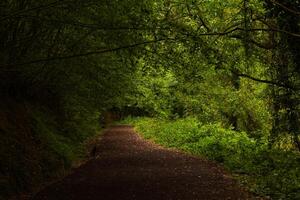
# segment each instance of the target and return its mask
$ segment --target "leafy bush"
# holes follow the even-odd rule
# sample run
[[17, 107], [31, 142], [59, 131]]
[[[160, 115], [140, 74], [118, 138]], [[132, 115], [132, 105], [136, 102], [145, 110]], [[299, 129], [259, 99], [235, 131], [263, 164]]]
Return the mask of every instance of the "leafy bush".
[[128, 118], [122, 123], [130, 123], [135, 125], [136, 130], [145, 137], [165, 146], [177, 148], [196, 155], [204, 156], [210, 159], [223, 163], [226, 168], [237, 174], [240, 181], [245, 183], [249, 186], [250, 190], [261, 195], [270, 196], [275, 199], [299, 199], [300, 195], [300, 157], [299, 152], [285, 151], [278, 149], [269, 149], [266, 141], [262, 140], [256, 140], [247, 136], [246, 132], [239, 132], [228, 129], [224, 129], [220, 124], [200, 124], [195, 118], [178, 119], [173, 121], [168, 121], [159, 119], [141, 118]]

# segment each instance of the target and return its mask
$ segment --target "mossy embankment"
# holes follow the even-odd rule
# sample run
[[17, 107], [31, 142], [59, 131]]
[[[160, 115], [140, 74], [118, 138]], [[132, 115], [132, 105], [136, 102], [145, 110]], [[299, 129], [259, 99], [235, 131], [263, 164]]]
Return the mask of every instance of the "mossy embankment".
[[1, 160], [0, 165], [0, 199], [7, 199], [12, 196], [22, 193], [30, 193], [35, 191], [41, 185], [47, 182], [63, 176], [77, 161], [87, 157], [87, 151], [84, 142], [89, 138], [96, 135], [99, 130], [97, 117], [89, 118], [80, 122], [74, 118], [68, 118], [62, 113], [57, 110], [51, 109], [51, 107], [37, 104], [30, 102], [19, 101], [11, 98], [6, 98], [0, 100], [0, 156]]

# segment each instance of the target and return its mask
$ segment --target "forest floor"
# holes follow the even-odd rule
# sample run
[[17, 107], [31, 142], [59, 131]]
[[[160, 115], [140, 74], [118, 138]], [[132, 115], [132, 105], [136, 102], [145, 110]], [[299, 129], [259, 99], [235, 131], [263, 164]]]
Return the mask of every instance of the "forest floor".
[[131, 200], [138, 199], [143, 200], [186, 200], [225, 199], [256, 199], [254, 197], [239, 186], [222, 167], [215, 163], [204, 159], [195, 157], [175, 150], [164, 148], [143, 139], [129, 126], [120, 125], [109, 128], [104, 131], [102, 138], [97, 145], [97, 150], [93, 158], [78, 168], [64, 179], [49, 186], [35, 195], [34, 200]]

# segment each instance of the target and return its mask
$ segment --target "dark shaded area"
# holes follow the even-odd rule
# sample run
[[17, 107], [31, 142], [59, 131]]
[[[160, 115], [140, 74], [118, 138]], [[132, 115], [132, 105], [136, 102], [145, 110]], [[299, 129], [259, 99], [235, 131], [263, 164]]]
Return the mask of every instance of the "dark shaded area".
[[100, 125], [104, 128], [109, 126], [115, 122], [118, 121], [123, 120], [128, 117], [135, 117], [150, 116], [150, 115], [145, 109], [136, 107], [135, 106], [131, 107], [127, 106], [121, 107], [123, 108], [114, 107], [101, 114], [100, 119]]
[[[0, 199], [33, 191], [35, 187], [64, 174], [84, 152], [81, 146], [88, 138], [95, 135], [101, 126], [105, 127], [128, 116], [149, 116], [161, 119], [175, 119], [194, 116], [204, 125], [215, 123], [221, 124], [227, 129], [246, 132], [249, 137], [267, 143], [271, 150], [280, 147], [284, 151], [300, 151], [300, 19], [299, 15], [300, 5], [299, 0], [272, 0], [256, 1], [244, 0], [240, 3], [233, 1], [180, 1], [132, 0], [128, 1], [110, 0], [105, 1], [83, 0], [2, 0], [0, 4], [0, 175]], [[285, 180], [298, 180], [298, 174], [290, 173], [292, 178], [282, 178], [284, 184], [294, 188], [294, 184]], [[101, 150], [95, 147], [90, 155], [95, 158]], [[264, 190], [270, 193], [269, 185], [274, 183], [267, 183]], [[282, 168], [290, 169], [291, 164], [284, 164]], [[274, 173], [274, 177], [279, 177], [278, 173]]]
[[[47, 181], [55, 179], [62, 176], [72, 165], [73, 161], [83, 153], [83, 147], [80, 146], [82, 141], [89, 137], [88, 133], [79, 135], [74, 131], [70, 134], [62, 129], [62, 120], [56, 116], [58, 110], [35, 103], [24, 102], [19, 99], [15, 99], [2, 96], [0, 103], [0, 199], [10, 199], [10, 197], [16, 195], [19, 197], [25, 192], [30, 193], [36, 190], [39, 185]], [[93, 136], [94, 132], [90, 134]]]
[[48, 187], [36, 195], [32, 200], [82, 200], [103, 199], [107, 200], [114, 199], [130, 200], [135, 199], [163, 200], [174, 199], [190, 200], [195, 199], [251, 199], [251, 196], [237, 186], [237, 185], [222, 168], [211, 162], [171, 150], [165, 149], [142, 139], [134, 132], [132, 127], [128, 126], [115, 126], [106, 130], [100, 143], [97, 149], [97, 156], [76, 170], [64, 179]]

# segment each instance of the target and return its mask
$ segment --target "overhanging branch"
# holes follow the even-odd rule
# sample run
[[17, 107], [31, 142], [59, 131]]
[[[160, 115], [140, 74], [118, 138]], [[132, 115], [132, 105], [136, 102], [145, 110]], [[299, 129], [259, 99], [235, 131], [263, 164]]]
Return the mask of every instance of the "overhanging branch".
[[62, 5], [60, 4], [65, 3], [67, 2], [64, 0], [59, 0], [57, 1], [51, 2], [51, 3], [38, 6], [31, 8], [26, 9], [17, 11], [7, 15], [2, 18], [0, 18], [0, 22], [1, 21], [8, 19], [12, 17], [17, 16], [21, 14], [37, 10], [40, 10], [54, 7], [58, 5]]
[[274, 85], [276, 86], [285, 88], [293, 90], [297, 90], [297, 88], [295, 88], [289, 85], [273, 81], [269, 80], [261, 79], [254, 77], [251, 76], [246, 74], [236, 72], [233, 70], [231, 70], [231, 72], [239, 77], [247, 78], [254, 81], [268, 84]]
[[230, 36], [230, 37], [238, 39], [245, 40], [245, 41], [253, 44], [260, 48], [267, 50], [270, 50], [275, 48], [276, 46], [276, 45], [268, 43], [262, 44], [264, 43], [257, 42], [256, 40], [247, 38], [243, 38], [242, 36], [238, 35], [234, 35]]
[[[20, 18], [23, 20], [39, 20], [44, 23], [47, 22], [51, 23], [55, 23], [74, 27], [83, 28], [95, 30], [114, 31], [128, 31], [132, 30], [136, 31], [141, 30], [141, 31], [152, 30], [154, 29], [153, 27], [139, 26], [136, 27], [132, 26], [104, 26], [100, 24], [91, 24], [83, 23], [78, 21], [66, 20], [54, 19], [50, 19], [45, 17], [26, 15], [19, 15], [14, 18]], [[162, 29], [163, 28], [155, 27], [155, 29], [160, 29]], [[165, 29], [168, 30], [170, 29]]]
[[21, 63], [9, 64], [5, 65], [1, 65], [0, 68], [4, 68], [5, 70], [3, 71], [14, 71], [16, 70], [11, 70], [6, 68], [12, 67], [28, 65], [33, 64], [42, 63], [51, 61], [64, 60], [81, 57], [84, 57], [94, 55], [101, 54], [118, 51], [120, 50], [133, 48], [136, 47], [148, 44], [155, 43], [168, 40], [174, 40], [169, 38], [168, 38], [166, 39], [162, 39], [156, 40], [146, 41], [125, 46], [118, 47], [114, 48], [88, 52], [79, 54], [68, 55], [64, 56], [53, 57], [43, 58], [26, 62]]
[[295, 37], [300, 37], [300, 34], [291, 32], [284, 30], [272, 28], [258, 28], [248, 29], [237, 27], [236, 27], [232, 29], [224, 32], [217, 32], [201, 33], [192, 35], [188, 33], [184, 32], [185, 35], [190, 36], [195, 36], [193, 37], [202, 36], [226, 36], [234, 33], [238, 31], [258, 32], [278, 32], [282, 33]]
[[281, 7], [287, 11], [292, 13], [296, 15], [300, 15], [300, 12], [292, 9], [274, 0], [270, 0], [271, 2]]

